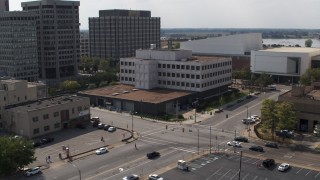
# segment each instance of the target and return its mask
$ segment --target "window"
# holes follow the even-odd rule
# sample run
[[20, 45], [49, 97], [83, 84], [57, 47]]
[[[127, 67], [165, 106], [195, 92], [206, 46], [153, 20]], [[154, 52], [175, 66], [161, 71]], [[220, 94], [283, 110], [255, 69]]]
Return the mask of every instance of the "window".
[[161, 72], [158, 72], [158, 76], [161, 76]]
[[190, 68], [190, 66], [188, 65], [186, 65], [186, 69], [189, 70]]
[[181, 65], [181, 69], [185, 69], [185, 65]]
[[167, 81], [167, 85], [171, 85], [171, 81]]
[[170, 68], [170, 64], [167, 64], [167, 68], [169, 69]]
[[194, 79], [195, 77], [195, 75], [193, 74], [191, 74], [191, 78]]
[[173, 63], [172, 68], [173, 69], [175, 69], [175, 65]]
[[166, 64], [162, 64], [162, 67], [165, 68], [166, 66]]
[[196, 84], [196, 88], [200, 88], [200, 85], [198, 84]]
[[170, 82], [173, 84], [171, 85], [175, 85], [175, 81]]
[[180, 69], [180, 65], [177, 65], [177, 69]]
[[161, 80], [158, 80], [158, 84], [161, 84]]
[[72, 108], [72, 114], [74, 114], [75, 110], [74, 112], [74, 108]]
[[161, 64], [158, 64], [158, 68], [161, 68]]
[[186, 78], [190, 78], [190, 74], [186, 74]]
[[171, 77], [175, 77], [175, 73], [170, 74], [173, 76]]
[[49, 126], [44, 126], [44, 131], [49, 131], [50, 130], [50, 126], [48, 125]]
[[164, 72], [162, 72], [162, 76], [166, 76], [166, 73]]
[[191, 87], [195, 87], [195, 84], [193, 83], [191, 83]]
[[195, 66], [191, 66], [191, 70], [195, 70]]
[[189, 87], [190, 86], [189, 83], [186, 83], [186, 87]]
[[25, 100], [27, 100], [27, 96], [25, 96]]
[[184, 78], [185, 78], [185, 74], [181, 74], [181, 77]]
[[44, 114], [43, 117], [44, 120], [49, 119], [49, 114]]
[[180, 82], [177, 82], [177, 86], [180, 86]]
[[78, 112], [82, 111], [82, 106], [80, 106], [77, 108]]
[[60, 123], [55, 123], [54, 126], [54, 128], [60, 128]]
[[181, 82], [181, 86], [185, 86], [185, 83], [183, 82]]
[[39, 134], [39, 128], [35, 128], [37, 129], [33, 129], [33, 134]]
[[58, 117], [59, 116], [59, 112], [54, 112], [54, 117]]
[[38, 116], [32, 118], [33, 122], [37, 122], [38, 120]]
[[170, 77], [171, 75], [171, 73], [167, 73], [167, 76]]
[[200, 66], [196, 66], [196, 70], [200, 70]]
[[177, 77], [180, 78], [180, 73], [177, 73]]
[[6, 101], [6, 97], [4, 95], [4, 101]]

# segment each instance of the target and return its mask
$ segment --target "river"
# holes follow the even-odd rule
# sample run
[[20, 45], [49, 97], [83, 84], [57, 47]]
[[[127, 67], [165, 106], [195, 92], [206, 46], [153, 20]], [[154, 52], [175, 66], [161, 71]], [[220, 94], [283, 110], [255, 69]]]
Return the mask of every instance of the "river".
[[[302, 47], [305, 47], [305, 41], [308, 39], [263, 39], [263, 44], [267, 45], [270, 44], [270, 45], [275, 44], [279, 44], [287, 46], [291, 45], [292, 46], [296, 46], [294, 45], [298, 44]], [[320, 48], [320, 39], [310, 39], [313, 41], [312, 46], [312, 47], [319, 48]]]

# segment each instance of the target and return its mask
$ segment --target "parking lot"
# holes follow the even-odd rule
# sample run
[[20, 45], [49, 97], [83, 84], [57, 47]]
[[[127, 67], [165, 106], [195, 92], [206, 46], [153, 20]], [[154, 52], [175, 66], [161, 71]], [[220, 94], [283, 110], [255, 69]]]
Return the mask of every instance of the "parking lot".
[[[175, 168], [161, 175], [165, 179], [171, 180], [178, 179], [182, 179], [191, 180], [195, 179], [202, 180], [222, 180], [239, 179], [240, 156], [236, 154], [230, 155], [218, 155], [210, 154], [189, 162], [189, 172], [183, 171]], [[306, 168], [292, 167], [285, 172], [279, 172], [277, 169], [279, 165], [284, 162], [276, 162], [276, 166], [270, 169], [267, 169], [261, 166], [257, 166], [261, 163], [261, 160], [253, 158], [247, 157], [242, 157], [240, 179], [247, 180], [289, 180], [287, 179], [296, 180], [320, 180], [320, 172], [311, 170]]]
[[[30, 167], [42, 165], [46, 164], [46, 157], [50, 156], [52, 162], [60, 160], [59, 157], [60, 152], [64, 158], [66, 156], [65, 151], [62, 150], [62, 146], [69, 147], [69, 151], [71, 156], [84, 152], [106, 146], [114, 145], [115, 144], [121, 142], [121, 140], [130, 136], [130, 132], [124, 130], [118, 129], [114, 132], [109, 132], [102, 129], [98, 129], [97, 127], [92, 127], [92, 124], [87, 124], [85, 129], [73, 128], [65, 129], [45, 136], [48, 137], [53, 137], [54, 141], [48, 144], [42, 145], [36, 148], [36, 152], [35, 156], [37, 157], [37, 161], [31, 164]], [[102, 142], [101, 137], [104, 137]]]

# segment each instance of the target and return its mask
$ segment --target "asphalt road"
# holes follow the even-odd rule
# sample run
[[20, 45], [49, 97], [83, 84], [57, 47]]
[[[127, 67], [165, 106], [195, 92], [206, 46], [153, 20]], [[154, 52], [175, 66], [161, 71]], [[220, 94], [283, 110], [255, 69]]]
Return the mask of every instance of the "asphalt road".
[[[46, 170], [40, 175], [35, 176], [29, 179], [79, 179], [81, 174], [81, 179], [120, 179], [125, 176], [131, 174], [136, 174], [144, 176], [159, 170], [169, 165], [175, 165], [177, 160], [189, 158], [210, 150], [210, 143], [212, 152], [217, 150], [233, 154], [234, 148], [226, 145], [226, 142], [241, 134], [246, 127], [241, 123], [241, 119], [247, 116], [247, 110], [246, 106], [248, 106], [248, 113], [260, 115], [260, 109], [262, 100], [268, 98], [277, 98], [279, 92], [273, 92], [262, 94], [257, 97], [242, 102], [230, 108], [206, 121], [193, 125], [170, 124], [166, 130], [166, 124], [142, 119], [139, 117], [126, 114], [121, 114], [100, 109], [91, 109], [92, 116], [98, 116], [105, 123], [124, 128], [132, 129], [132, 121], [133, 123], [133, 128], [140, 136], [138, 140], [132, 143], [119, 145], [112, 149], [107, 154], [99, 155], [93, 154], [83, 158], [76, 160], [71, 163], [59, 162], [52, 164], [50, 168]], [[242, 150], [244, 153], [259, 159], [269, 158], [273, 158], [280, 162], [287, 162], [294, 164], [299, 164], [300, 166], [320, 168], [319, 155], [310, 153], [296, 151], [286, 148], [275, 149], [265, 148], [265, 152], [261, 153], [253, 152], [248, 149], [252, 144], [262, 145], [263, 142], [248, 138], [251, 142], [247, 144], [244, 143], [242, 148], [236, 149], [236, 151]], [[146, 159], [146, 154], [152, 151], [157, 151], [161, 153], [161, 157], [153, 160]], [[224, 116], [228, 114], [228, 119]], [[134, 149], [136, 144], [138, 149]], [[212, 127], [210, 132], [210, 126]]]

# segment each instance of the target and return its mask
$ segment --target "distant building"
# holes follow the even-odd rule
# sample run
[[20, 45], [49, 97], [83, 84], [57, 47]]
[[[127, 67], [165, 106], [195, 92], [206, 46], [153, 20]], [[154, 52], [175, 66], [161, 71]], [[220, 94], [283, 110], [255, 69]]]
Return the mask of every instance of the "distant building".
[[89, 48], [89, 34], [86, 32], [81, 32], [80, 35], [80, 51], [81, 57], [84, 56], [90, 57], [89, 56], [90, 53]]
[[320, 110], [319, 112], [320, 106], [320, 83], [318, 82], [313, 84], [313, 86], [303, 87], [305, 86], [294, 86], [292, 87], [292, 91], [290, 91], [279, 96], [279, 100], [277, 101], [284, 102], [282, 101], [287, 102], [293, 103], [298, 113], [297, 130], [305, 132], [313, 132], [316, 125], [320, 126]]
[[163, 88], [188, 91], [197, 92], [201, 92], [198, 96], [205, 97], [224, 91], [232, 83], [231, 79], [232, 73], [232, 65], [231, 58], [223, 57], [192, 56], [192, 51], [188, 50], [136, 50], [136, 58], [120, 58], [120, 82], [126, 84], [134, 85], [137, 89], [144, 89]]
[[216, 37], [204, 39], [194, 40], [190, 41], [180, 42], [180, 49], [192, 50], [193, 55], [204, 55], [227, 56], [245, 56], [250, 57], [251, 50], [259, 50], [263, 49], [262, 42], [262, 37], [261, 33], [249, 33], [245, 34], [239, 34], [223, 36]]
[[298, 82], [301, 75], [305, 73], [308, 68], [320, 67], [320, 48], [311, 48], [289, 47], [284, 47], [280, 48], [276, 48], [256, 51], [251, 51], [251, 70], [253, 73], [260, 74], [265, 73], [272, 76], [276, 82], [294, 82], [294, 83]]
[[5, 80], [0, 80], [0, 129], [3, 128], [7, 128], [8, 126], [8, 121], [9, 119], [4, 118], [4, 113], [7, 106], [19, 104], [24, 103], [29, 101], [33, 101], [47, 97], [47, 87], [45, 84], [39, 83], [33, 83], [22, 80], [16, 80], [9, 79]]
[[84, 123], [88, 123], [90, 119], [90, 105], [89, 98], [76, 96], [61, 96], [59, 97], [54, 97], [40, 100], [36, 101], [32, 101], [18, 106], [10, 106], [6, 107], [6, 112], [5, 116], [8, 120], [8, 130], [17, 134], [30, 138], [40, 136], [57, 131], [70, 127], [74, 127], [78, 124]]
[[9, 11], [9, 0], [0, 0], [0, 12], [3, 11]]
[[5, 71], [8, 76], [18, 79], [26, 80], [30, 82], [37, 81], [39, 76], [38, 71], [38, 51], [37, 42], [36, 19], [36, 12], [11, 11], [13, 12], [0, 12], [0, 71]]
[[80, 1], [71, 1], [49, 0], [22, 2], [21, 5], [24, 11], [34, 12], [37, 13], [37, 30], [38, 48], [39, 70], [39, 78], [51, 84], [59, 83], [61, 81], [77, 75], [78, 71], [78, 64], [80, 60], [80, 54], [79, 11]]
[[160, 17], [151, 17], [151, 11], [122, 10], [114, 9], [116, 10], [99, 10], [99, 17], [93, 17], [89, 18], [89, 27], [90, 53], [90, 57], [97, 57], [106, 59], [110, 58], [114, 61], [118, 62], [120, 58], [127, 57], [131, 57], [135, 56], [135, 51], [138, 49], [145, 49], [150, 47], [150, 44], [154, 44], [158, 47], [160, 47]]

